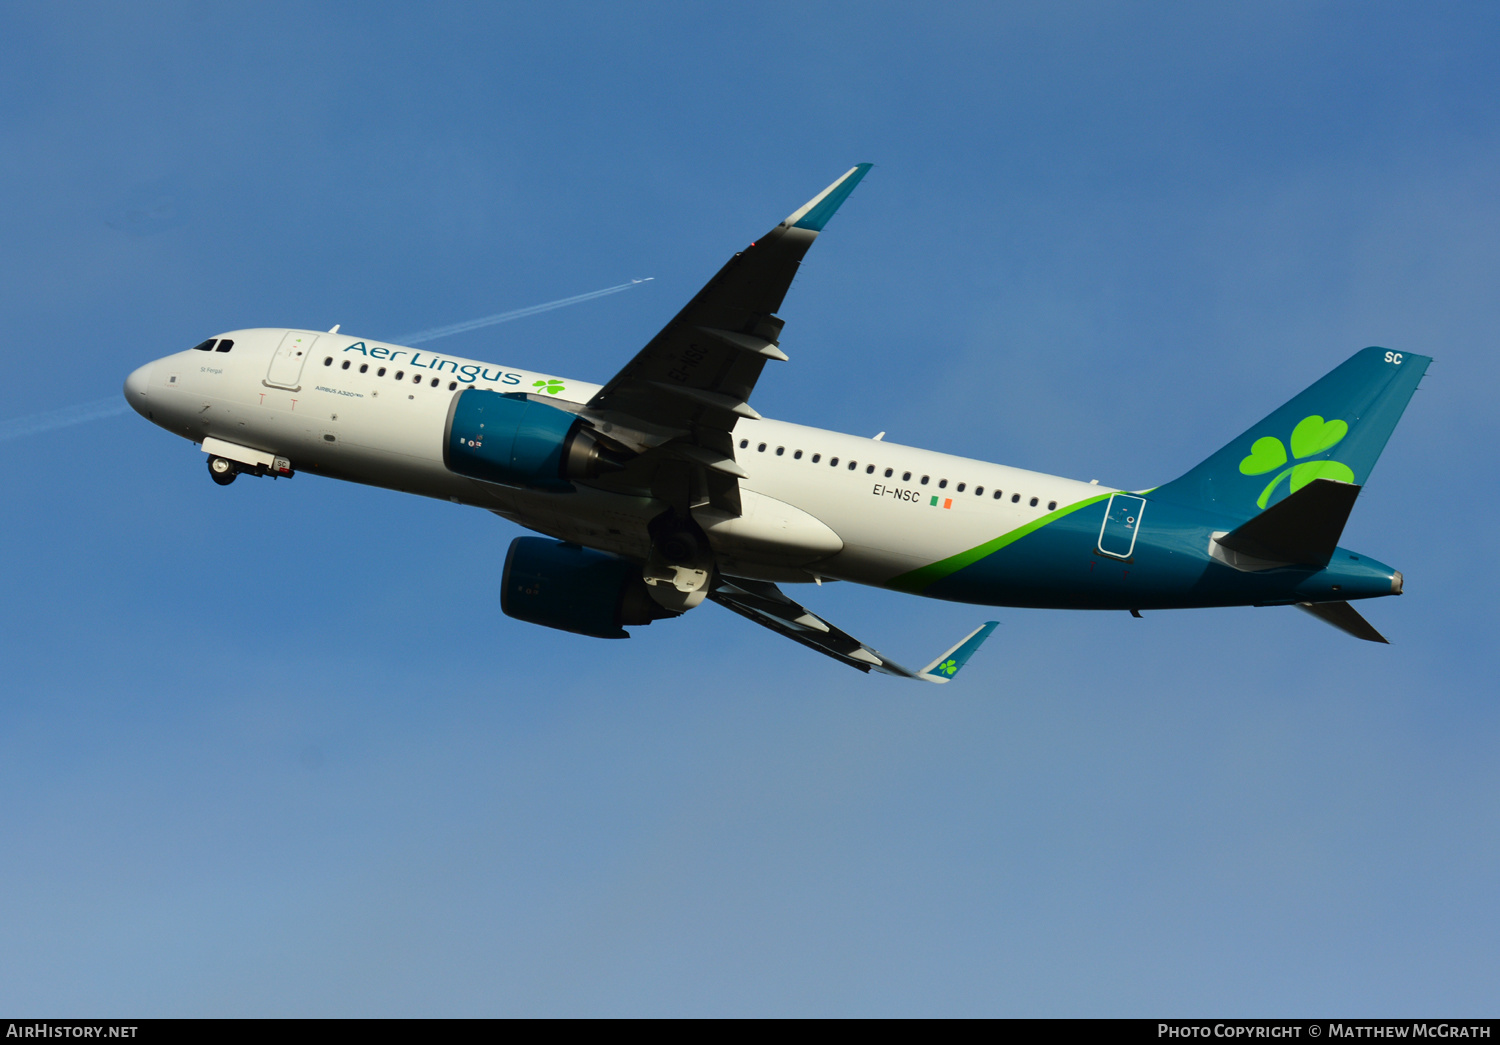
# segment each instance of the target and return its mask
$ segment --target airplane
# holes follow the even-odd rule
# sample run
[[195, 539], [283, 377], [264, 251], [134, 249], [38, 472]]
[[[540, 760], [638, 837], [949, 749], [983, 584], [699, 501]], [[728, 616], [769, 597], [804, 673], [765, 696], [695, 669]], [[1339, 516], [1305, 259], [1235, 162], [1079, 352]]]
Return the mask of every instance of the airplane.
[[786, 596], [780, 585], [836, 580], [976, 605], [1130, 611], [1226, 606], [1296, 606], [1360, 639], [1387, 642], [1351, 604], [1403, 592], [1400, 571], [1337, 545], [1356, 498], [1425, 372], [1431, 357], [1374, 347], [1363, 349], [1177, 479], [1135, 492], [1017, 468], [762, 417], [748, 402], [767, 362], [786, 362], [779, 311], [803, 256], [872, 165], [858, 164], [727, 263], [616, 375], [600, 385], [328, 331], [264, 327], [226, 332], [132, 371], [123, 387], [129, 406], [157, 425], [202, 447], [212, 480], [226, 486], [240, 475], [288, 477], [305, 472], [484, 508], [538, 534], [512, 540], [501, 576], [501, 609], [515, 619], [596, 638], [629, 638], [628, 628], [677, 617], [709, 600], [853, 668], [938, 683], [950, 682], [997, 625], [987, 621], [922, 669], [906, 668]]

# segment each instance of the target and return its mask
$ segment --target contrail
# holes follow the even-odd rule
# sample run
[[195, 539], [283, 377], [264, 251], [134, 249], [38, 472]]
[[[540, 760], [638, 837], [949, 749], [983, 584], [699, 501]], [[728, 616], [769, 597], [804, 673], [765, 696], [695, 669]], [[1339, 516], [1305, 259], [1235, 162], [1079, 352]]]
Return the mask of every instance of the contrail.
[[557, 309], [620, 292], [649, 281], [655, 277], [648, 277], [622, 284], [562, 299], [484, 317], [460, 323], [407, 334], [394, 339], [394, 344], [411, 345], [510, 321], [520, 318]]
[[[131, 408], [119, 395], [108, 398], [16, 418], [0, 422], [0, 443], [10, 440], [131, 412]], [[648, 277], [591, 292], [442, 327], [412, 333], [394, 339], [394, 343], [412, 345], [541, 313], [624, 291], [653, 279]]]
[[0, 442], [130, 412], [131, 408], [119, 395], [108, 398], [0, 422]]

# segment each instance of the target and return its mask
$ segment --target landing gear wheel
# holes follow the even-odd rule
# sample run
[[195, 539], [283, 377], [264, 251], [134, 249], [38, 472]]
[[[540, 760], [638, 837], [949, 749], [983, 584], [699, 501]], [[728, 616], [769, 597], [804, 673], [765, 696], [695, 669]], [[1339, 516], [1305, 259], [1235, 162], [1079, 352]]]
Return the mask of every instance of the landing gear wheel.
[[208, 458], [208, 468], [213, 481], [222, 486], [226, 486], [233, 482], [237, 476], [238, 471], [234, 463], [224, 458], [212, 456]]

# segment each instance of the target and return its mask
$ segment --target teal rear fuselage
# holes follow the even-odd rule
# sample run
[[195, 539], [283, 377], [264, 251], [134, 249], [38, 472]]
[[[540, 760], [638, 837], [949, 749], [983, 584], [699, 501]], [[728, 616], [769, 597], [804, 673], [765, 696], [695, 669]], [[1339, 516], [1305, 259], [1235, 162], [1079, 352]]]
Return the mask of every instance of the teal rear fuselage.
[[1141, 610], [1240, 605], [1285, 605], [1303, 602], [1347, 601], [1400, 593], [1399, 573], [1384, 563], [1339, 547], [1325, 568], [1280, 565], [1262, 569], [1239, 569], [1210, 554], [1213, 536], [1233, 530], [1240, 520], [1146, 498], [1133, 548], [1125, 559], [1100, 553], [1099, 542], [1109, 499], [1102, 497], [1083, 504], [1001, 548], [935, 579], [913, 575], [895, 579], [889, 586], [940, 599], [986, 605], [1046, 608]]

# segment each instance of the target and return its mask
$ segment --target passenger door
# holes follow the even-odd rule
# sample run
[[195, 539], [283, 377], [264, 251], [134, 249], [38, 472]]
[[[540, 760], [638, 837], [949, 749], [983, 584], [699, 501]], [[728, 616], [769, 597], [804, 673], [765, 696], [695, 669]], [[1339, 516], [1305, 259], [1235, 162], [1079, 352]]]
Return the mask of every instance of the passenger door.
[[300, 374], [318, 339], [318, 335], [302, 331], [287, 331], [271, 361], [265, 384], [272, 387], [294, 390], [300, 390]]
[[1108, 504], [1098, 540], [1098, 549], [1102, 554], [1126, 561], [1131, 557], [1138, 534], [1145, 501], [1142, 497], [1124, 493], [1113, 494]]

